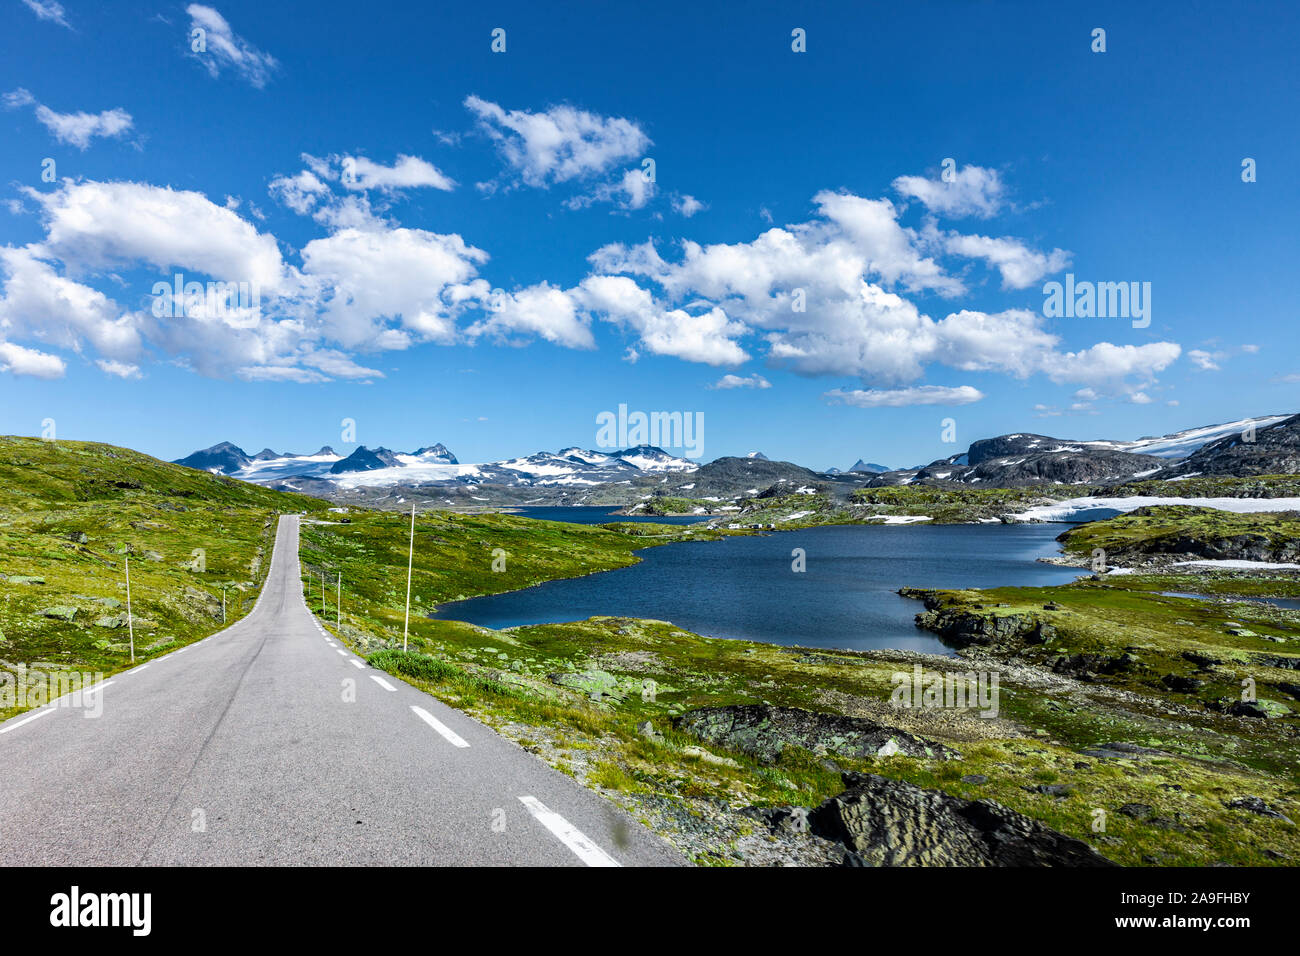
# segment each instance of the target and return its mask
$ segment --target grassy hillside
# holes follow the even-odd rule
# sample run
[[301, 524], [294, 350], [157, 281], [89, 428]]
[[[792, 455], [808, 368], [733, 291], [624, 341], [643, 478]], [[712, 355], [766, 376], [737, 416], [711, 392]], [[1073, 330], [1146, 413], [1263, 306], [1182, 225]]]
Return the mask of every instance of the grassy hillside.
[[[132, 450], [97, 443], [0, 437], [0, 669], [15, 674], [18, 664], [43, 672], [62, 670], [112, 673], [129, 665], [124, 558], [130, 557], [133, 613], [137, 660], [207, 635], [222, 626], [222, 586], [228, 590], [228, 618], [233, 621], [251, 606], [269, 560], [277, 513], [293, 511], [324, 512], [325, 502], [277, 492], [163, 462]], [[0, 708], [0, 719], [13, 715], [18, 708]]]

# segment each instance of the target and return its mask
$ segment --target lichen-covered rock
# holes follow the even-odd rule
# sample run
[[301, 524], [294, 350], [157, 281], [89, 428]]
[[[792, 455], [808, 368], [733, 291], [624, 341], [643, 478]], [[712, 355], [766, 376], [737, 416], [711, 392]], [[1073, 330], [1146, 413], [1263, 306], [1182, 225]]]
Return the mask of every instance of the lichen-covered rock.
[[78, 608], [70, 606], [52, 606], [43, 609], [38, 612], [41, 616], [52, 619], [70, 622], [74, 620], [78, 612]]
[[795, 746], [819, 755], [836, 754], [846, 757], [865, 758], [897, 754], [944, 759], [961, 756], [949, 748], [867, 719], [766, 705], [740, 705], [692, 710], [674, 720], [675, 727], [701, 738], [748, 754], [764, 762], [774, 762], [786, 746]]
[[1254, 701], [1235, 701], [1226, 708], [1227, 713], [1234, 716], [1262, 719], [1276, 719], [1290, 715], [1290, 709], [1281, 703], [1260, 698]]
[[1116, 865], [1087, 844], [990, 800], [971, 801], [871, 774], [845, 773], [846, 791], [826, 801], [808, 815], [812, 833], [840, 842], [852, 851], [854, 864], [874, 866], [1047, 866], [1102, 867]]
[[600, 701], [607, 698], [615, 702], [621, 702], [626, 699], [628, 691], [620, 686], [617, 677], [607, 672], [593, 669], [576, 673], [553, 673], [547, 676], [552, 683], [580, 691], [593, 700]]

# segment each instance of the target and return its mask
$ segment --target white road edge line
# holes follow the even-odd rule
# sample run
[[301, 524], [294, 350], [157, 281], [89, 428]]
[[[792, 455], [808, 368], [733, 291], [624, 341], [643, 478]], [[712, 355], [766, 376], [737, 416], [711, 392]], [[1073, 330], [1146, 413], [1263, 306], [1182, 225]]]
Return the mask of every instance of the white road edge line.
[[351, 664], [359, 669], [364, 669], [365, 665], [358, 660], [354, 659], [350, 660]]
[[6, 733], [30, 722], [40, 717], [53, 712], [54, 708], [48, 706], [36, 711], [30, 715], [14, 722], [7, 722], [5, 726], [0, 728], [0, 734]]
[[563, 843], [588, 866], [611, 867], [622, 866], [619, 862], [607, 854], [591, 840], [561, 816], [548, 808], [533, 796], [526, 795], [518, 797], [532, 815], [536, 819]]
[[427, 711], [420, 707], [412, 705], [412, 711], [456, 748], [467, 748], [471, 745]]
[[371, 673], [370, 678], [386, 690], [394, 693], [397, 689], [379, 676]]
[[344, 650], [340, 648], [336, 648], [336, 653], [338, 653], [343, 656], [347, 657], [347, 652]]

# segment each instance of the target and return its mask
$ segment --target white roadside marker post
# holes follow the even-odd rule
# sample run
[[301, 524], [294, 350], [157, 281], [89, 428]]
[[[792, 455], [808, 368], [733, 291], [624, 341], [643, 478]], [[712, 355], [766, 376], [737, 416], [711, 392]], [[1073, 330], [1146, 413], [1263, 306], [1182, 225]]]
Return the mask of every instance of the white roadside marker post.
[[131, 662], [135, 663], [132, 610], [131, 599], [129, 569], [129, 556], [124, 556], [126, 580], [128, 625], [130, 644]]
[[338, 573], [337, 585], [336, 608], [336, 629], [341, 630], [341, 570]]
[[408, 553], [408, 576], [406, 598], [406, 606], [404, 624], [404, 640], [403, 649], [405, 654], [408, 648], [410, 597], [413, 559], [413, 542], [415, 522], [415, 506], [413, 502], [411, 513], [411, 526]]
[[227, 622], [226, 602], [227, 598], [226, 593], [226, 587], [223, 585], [222, 604], [222, 609], [223, 627]]

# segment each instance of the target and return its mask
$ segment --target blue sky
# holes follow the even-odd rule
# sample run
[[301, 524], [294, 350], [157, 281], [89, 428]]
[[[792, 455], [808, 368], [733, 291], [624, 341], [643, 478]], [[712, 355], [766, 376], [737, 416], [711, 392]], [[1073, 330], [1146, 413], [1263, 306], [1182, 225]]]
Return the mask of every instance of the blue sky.
[[[467, 462], [596, 443], [596, 414], [617, 408], [704, 413], [704, 458], [758, 451], [823, 469], [865, 459], [906, 466], [954, 453], [941, 439], [943, 420], [954, 419], [958, 443], [1020, 429], [1078, 438], [1125, 438], [1297, 408], [1297, 83], [1294, 61], [1300, 13], [1290, 4], [916, 3], [890, 5], [688, 4], [475, 4], [466, 13], [427, 4], [187, 4], [0, 1], [0, 433], [35, 434], [52, 418], [59, 437], [112, 441], [170, 459], [222, 439], [298, 452], [340, 442], [340, 420], [355, 419], [358, 442], [407, 450], [442, 440]], [[1070, 273], [1080, 281], [1150, 283], [1150, 325], [1136, 329], [1128, 317], [1045, 317], [1043, 286]], [[155, 283], [247, 282], [256, 310], [216, 298], [159, 315]], [[806, 53], [791, 50], [793, 28], [806, 30]], [[1105, 29], [1106, 52], [1092, 52], [1094, 28]], [[490, 50], [496, 27], [505, 29], [505, 53]], [[1246, 157], [1256, 161], [1256, 182], [1241, 181]]]

